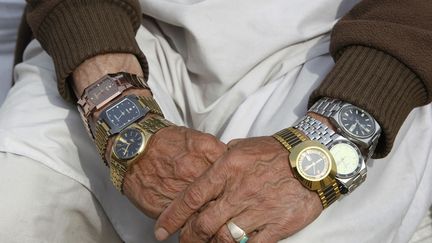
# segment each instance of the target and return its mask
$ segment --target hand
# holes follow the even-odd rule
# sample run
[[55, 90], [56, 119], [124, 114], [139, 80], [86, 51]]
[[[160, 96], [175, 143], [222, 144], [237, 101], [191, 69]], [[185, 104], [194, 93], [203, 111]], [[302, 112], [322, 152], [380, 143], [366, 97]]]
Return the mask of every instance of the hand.
[[240, 227], [248, 234], [250, 243], [272, 243], [287, 237], [308, 225], [320, 214], [323, 208], [317, 193], [308, 190], [293, 176], [288, 159], [288, 153], [273, 137], [260, 137], [233, 141], [228, 144], [228, 151], [208, 170], [185, 190], [161, 215], [156, 224], [156, 237], [160, 240], [173, 233], [181, 227], [180, 242], [196, 243], [201, 242], [234, 242], [225, 224], [231, 220]]
[[213, 136], [183, 127], [172, 126], [162, 129], [152, 136], [142, 157], [139, 158], [126, 174], [123, 187], [124, 193], [132, 202], [148, 216], [155, 218], [170, 204], [172, 200], [192, 182], [204, 172], [217, 159], [226, 151], [226, 145], [221, 142]]

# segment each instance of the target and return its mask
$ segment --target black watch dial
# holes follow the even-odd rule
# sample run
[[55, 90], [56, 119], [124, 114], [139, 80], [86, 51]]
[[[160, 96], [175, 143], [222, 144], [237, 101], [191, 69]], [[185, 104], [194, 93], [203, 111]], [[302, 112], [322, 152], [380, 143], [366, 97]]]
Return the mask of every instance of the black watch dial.
[[115, 83], [115, 80], [111, 79], [112, 78], [107, 78], [98, 84], [89, 88], [88, 92], [89, 92], [90, 101], [94, 104], [99, 104], [110, 97], [115, 93], [118, 92], [118, 87]]
[[140, 108], [130, 99], [130, 98], [126, 97], [119, 102], [115, 104], [111, 107], [105, 112], [107, 118], [112, 125], [118, 129], [124, 128], [125, 127], [133, 122], [139, 118], [142, 117]]
[[349, 134], [355, 137], [364, 138], [370, 137], [374, 134], [375, 130], [375, 123], [372, 117], [366, 112], [354, 106], [345, 106], [340, 112], [339, 117], [342, 129]]
[[305, 178], [312, 181], [319, 181], [323, 179], [327, 176], [330, 171], [331, 167], [330, 160], [327, 155], [320, 150], [312, 148], [304, 151], [300, 154], [298, 161], [298, 172]]
[[142, 150], [144, 146], [144, 136], [141, 131], [140, 131], [136, 128], [128, 128], [126, 129], [120, 133], [115, 142], [114, 148], [114, 152], [117, 157], [124, 160], [130, 159], [138, 155]]

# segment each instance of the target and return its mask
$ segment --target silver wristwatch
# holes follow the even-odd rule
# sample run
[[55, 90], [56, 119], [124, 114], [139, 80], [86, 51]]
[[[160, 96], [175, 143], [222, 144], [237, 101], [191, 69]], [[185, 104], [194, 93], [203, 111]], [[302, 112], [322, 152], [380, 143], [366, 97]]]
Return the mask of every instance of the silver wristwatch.
[[308, 110], [323, 116], [329, 118], [332, 124], [338, 128], [338, 132], [351, 141], [359, 146], [367, 161], [373, 155], [381, 133], [381, 128], [377, 121], [367, 112], [355, 106], [340, 100], [328, 98], [322, 98]]
[[340, 190], [342, 194], [350, 193], [365, 181], [367, 172], [365, 161], [360, 151], [356, 145], [347, 139], [341, 136], [321, 122], [309, 116], [304, 116], [294, 127], [301, 131], [312, 140], [315, 140], [326, 146], [330, 151], [335, 160], [337, 169], [336, 179], [340, 186]]

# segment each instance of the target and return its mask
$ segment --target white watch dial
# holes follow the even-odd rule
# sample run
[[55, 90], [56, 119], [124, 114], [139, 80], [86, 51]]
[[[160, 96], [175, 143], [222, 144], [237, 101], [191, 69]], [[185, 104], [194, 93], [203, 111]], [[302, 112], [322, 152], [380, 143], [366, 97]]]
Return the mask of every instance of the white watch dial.
[[337, 169], [337, 175], [340, 176], [345, 176], [350, 175], [356, 172], [359, 167], [360, 163], [360, 157], [359, 153], [354, 147], [349, 144], [345, 143], [338, 143], [333, 146], [330, 150], [330, 151], [333, 156], [334, 157]]

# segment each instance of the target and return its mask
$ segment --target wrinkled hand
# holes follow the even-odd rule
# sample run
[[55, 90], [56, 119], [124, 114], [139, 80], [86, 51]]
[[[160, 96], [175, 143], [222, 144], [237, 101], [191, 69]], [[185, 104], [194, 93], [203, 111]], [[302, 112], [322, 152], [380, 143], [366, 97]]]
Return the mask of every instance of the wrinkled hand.
[[173, 126], [162, 129], [152, 136], [142, 157], [137, 160], [126, 174], [123, 187], [124, 193], [132, 202], [148, 216], [155, 218], [170, 204], [172, 200], [192, 182], [204, 172], [215, 161], [226, 151], [226, 145], [221, 142], [212, 135], [202, 133], [188, 128]]
[[156, 224], [156, 238], [161, 239], [183, 227], [180, 236], [180, 242], [194, 243], [199, 242], [234, 242], [225, 224], [230, 220], [239, 226], [248, 234], [250, 243], [269, 243], [276, 242], [293, 234], [312, 222], [321, 213], [322, 207], [318, 195], [302, 186], [298, 180], [292, 174], [288, 159], [288, 153], [273, 137], [260, 137], [233, 141], [228, 145], [229, 149], [205, 174], [190, 185], [161, 215]]

